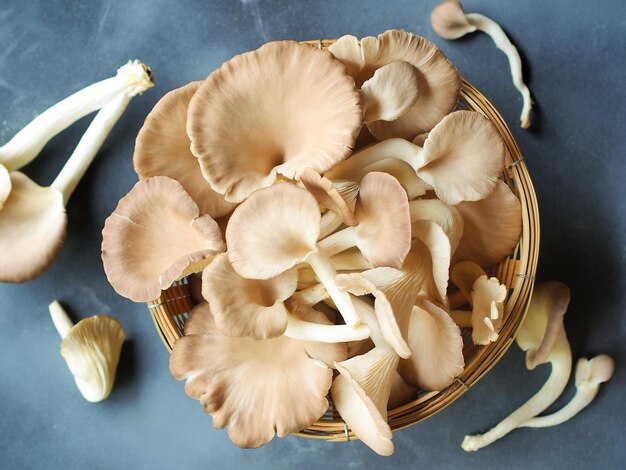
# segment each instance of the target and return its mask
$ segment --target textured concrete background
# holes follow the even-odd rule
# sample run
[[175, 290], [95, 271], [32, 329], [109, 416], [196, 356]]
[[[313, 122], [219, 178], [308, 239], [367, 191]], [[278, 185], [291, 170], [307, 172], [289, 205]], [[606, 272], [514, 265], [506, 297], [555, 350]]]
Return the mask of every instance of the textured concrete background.
[[[137, 57], [152, 66], [158, 86], [133, 101], [69, 203], [69, 237], [54, 267], [41, 278], [24, 285], [0, 285], [0, 467], [9, 468], [378, 468], [386, 466], [397, 468], [624, 468], [626, 453], [624, 431], [626, 364], [626, 270], [626, 160], [625, 150], [626, 3], [622, 0], [596, 2], [573, 0], [518, 2], [466, 1], [466, 10], [484, 13], [500, 22], [520, 49], [525, 62], [525, 75], [537, 103], [530, 132], [516, 128], [522, 101], [510, 82], [506, 60], [483, 34], [450, 43], [439, 39], [430, 28], [429, 15], [437, 0], [377, 1], [129, 1], [0, 1], [0, 13], [0, 142], [4, 142], [38, 113], [75, 90], [109, 76], [127, 59]], [[617, 375], [601, 392], [593, 406], [567, 424], [547, 430], [519, 430], [479, 453], [465, 454], [459, 447], [464, 434], [488, 429], [533, 394], [548, 375], [547, 365], [531, 373], [525, 371], [522, 354], [514, 346], [486, 378], [448, 409], [429, 420], [395, 435], [396, 454], [387, 460], [376, 456], [360, 443], [331, 444], [298, 438], [276, 439], [260, 450], [241, 450], [229, 442], [225, 432], [212, 429], [211, 420], [167, 372], [168, 355], [157, 336], [146, 309], [116, 295], [105, 279], [100, 258], [101, 231], [105, 219], [137, 179], [130, 164], [135, 136], [152, 105], [170, 89], [205, 76], [234, 54], [250, 50], [271, 39], [336, 37], [348, 33], [361, 36], [379, 33], [389, 28], [402, 28], [423, 35], [439, 45], [463, 74], [493, 101], [513, 128], [532, 173], [542, 216], [539, 278], [561, 280], [572, 286], [573, 299], [565, 322], [575, 358], [605, 352], [617, 357]], [[48, 318], [47, 305], [55, 297], [65, 303], [75, 319], [103, 312], [120, 318], [129, 338], [123, 350], [116, 388], [108, 401], [94, 406], [82, 400], [58, 352], [59, 339]], [[53, 140], [26, 172], [38, 183], [49, 185], [89, 123], [88, 117]], [[560, 404], [574, 395], [571, 383]]]

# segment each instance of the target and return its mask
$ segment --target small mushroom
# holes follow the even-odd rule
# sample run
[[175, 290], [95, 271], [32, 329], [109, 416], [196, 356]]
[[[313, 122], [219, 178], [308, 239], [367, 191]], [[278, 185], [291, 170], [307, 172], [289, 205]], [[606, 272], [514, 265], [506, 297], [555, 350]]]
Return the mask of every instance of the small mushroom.
[[62, 339], [60, 351], [75, 379], [76, 384], [80, 392], [88, 402], [99, 402], [104, 400], [110, 395], [114, 382], [122, 345], [125, 339], [125, 334], [118, 320], [106, 315], [97, 315], [82, 320], [74, 325], [60, 304], [55, 300], [49, 306], [50, 315], [55, 326]]
[[256, 189], [271, 186], [279, 175], [294, 179], [298, 178], [301, 171], [308, 167], [320, 173], [327, 171], [350, 154], [363, 119], [359, 95], [345, 68], [326, 51], [292, 41], [276, 41], [265, 44], [257, 50], [239, 55], [226, 62], [206, 79], [192, 98], [189, 107], [187, 126], [193, 154], [198, 157], [203, 174], [214, 190], [224, 195], [228, 202], [241, 202]]
[[187, 113], [190, 100], [201, 85], [202, 81], [196, 81], [169, 92], [159, 100], [147, 117], [137, 136], [133, 160], [133, 167], [141, 180], [154, 176], [167, 176], [178, 181], [198, 205], [201, 213], [216, 218], [226, 215], [233, 210], [236, 204], [225, 201], [223, 196], [213, 190], [202, 174], [198, 160], [190, 150], [191, 143], [186, 131]]
[[[466, 436], [462, 444], [462, 448], [467, 451], [476, 451], [490, 444], [499, 439], [544, 411], [561, 395], [567, 384], [570, 375], [572, 363], [571, 350], [562, 324], [564, 312], [569, 304], [570, 294], [569, 288], [563, 284], [555, 282], [550, 282], [536, 286], [531, 298], [528, 310], [516, 338], [516, 342], [521, 349], [527, 352], [527, 365], [529, 361], [529, 355], [536, 355], [538, 351], [550, 350], [545, 361], [551, 363], [552, 369], [547, 380], [540, 390], [523, 405], [493, 428], [484, 434]], [[547, 348], [541, 345], [551, 345]], [[554, 331], [558, 332], [555, 337]]]
[[102, 258], [107, 279], [118, 294], [136, 302], [145, 302], [155, 299], [176, 280], [194, 272], [199, 272], [219, 253], [226, 249], [218, 224], [209, 215], [200, 215], [198, 207], [177, 181], [163, 176], [156, 176], [138, 182], [120, 201], [114, 212], [106, 219], [103, 231]]
[[375, 267], [386, 266], [400, 268], [410, 248], [411, 233], [410, 218], [407, 196], [405, 191], [395, 178], [388, 174], [379, 172], [367, 173], [361, 182], [355, 210], [355, 218], [358, 222], [355, 227], [349, 227], [334, 233], [319, 242], [319, 246], [327, 255], [331, 256], [352, 247], [357, 246], [367, 260]]
[[590, 360], [586, 358], [582, 358], [578, 361], [575, 372], [575, 377], [576, 393], [572, 400], [559, 410], [549, 415], [533, 418], [520, 425], [519, 427], [530, 427], [534, 428], [555, 426], [567, 421], [576, 415], [591, 403], [599, 391], [600, 384], [609, 381], [613, 375], [615, 367], [614, 359], [606, 355], [598, 355]]
[[514, 85], [523, 96], [523, 107], [520, 119], [522, 128], [528, 128], [530, 124], [530, 113], [532, 106], [532, 99], [528, 88], [523, 80], [521, 59], [517, 50], [499, 25], [491, 19], [480, 14], [475, 13], [465, 14], [459, 0], [445, 0], [433, 9], [431, 16], [432, 27], [439, 36], [445, 39], [453, 40], [475, 31], [479, 30], [490, 36], [495, 44], [508, 58]]
[[[307, 167], [300, 175], [300, 179], [305, 187], [318, 201], [322, 205], [339, 216], [343, 224], [350, 226], [356, 226], [358, 221], [348, 201], [344, 199], [330, 179], [320, 176], [317, 172]], [[355, 202], [359, 186], [355, 183], [351, 183], [356, 187], [354, 192]]]

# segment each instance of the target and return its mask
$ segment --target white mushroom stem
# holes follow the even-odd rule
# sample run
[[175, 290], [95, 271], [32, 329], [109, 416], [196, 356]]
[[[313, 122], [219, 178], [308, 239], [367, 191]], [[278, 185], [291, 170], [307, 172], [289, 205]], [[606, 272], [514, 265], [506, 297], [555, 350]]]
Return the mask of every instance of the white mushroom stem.
[[355, 232], [354, 227], [347, 227], [338, 231], [319, 241], [318, 246], [324, 251], [326, 255], [332, 257], [357, 245], [356, 244]]
[[356, 296], [352, 296], [352, 300], [357, 310], [363, 318], [365, 322], [369, 327], [370, 333], [370, 337], [375, 347], [379, 347], [390, 348], [390, 347], [383, 337], [376, 316], [374, 307], [362, 299]]
[[338, 229], [343, 223], [341, 216], [332, 211], [328, 211], [322, 215], [320, 222], [320, 229], [319, 240], [323, 239], [330, 235]]
[[523, 405], [493, 428], [484, 434], [466, 436], [462, 443], [462, 448], [466, 451], [476, 451], [494, 442], [539, 414], [547, 408], [561, 395], [567, 384], [571, 371], [572, 362], [571, 351], [564, 329], [562, 329], [548, 359], [552, 368], [548, 379], [539, 391]]
[[501, 50], [508, 58], [514, 85], [522, 95], [523, 99], [523, 107], [520, 118], [522, 128], [528, 128], [530, 125], [530, 113], [532, 106], [532, 99], [528, 88], [523, 80], [521, 59], [519, 53], [500, 26], [493, 20], [480, 14], [475, 13], [471, 13], [465, 15], [469, 23], [477, 29], [484, 32], [491, 37], [497, 48]]
[[49, 304], [49, 311], [54, 325], [61, 338], [64, 339], [68, 333], [74, 325], [69, 317], [66, 312], [57, 300], [56, 300]]
[[73, 123], [88, 114], [102, 107], [113, 99], [120, 95], [131, 96], [142, 92], [153, 85], [149, 69], [139, 61], [135, 60], [119, 68], [116, 76], [93, 84], [79, 91], [59, 102], [38, 116], [21, 130], [8, 142], [0, 148], [0, 163], [5, 165], [9, 170], [15, 170], [24, 166], [34, 159], [49, 140]]
[[59, 191], [63, 194], [63, 201], [65, 205], [81, 179], [115, 124], [119, 119], [130, 101], [131, 96], [122, 94], [118, 96], [99, 111], [79, 142], [76, 148], [51, 186]]
[[346, 325], [327, 325], [304, 321], [298, 318], [293, 315], [289, 314], [285, 336], [295, 339], [305, 341], [314, 341], [328, 343], [338, 343], [364, 340], [370, 336], [370, 330], [367, 324], [360, 324], [354, 327]]
[[[600, 355], [591, 359], [583, 358], [579, 359], [576, 370], [576, 393], [572, 400], [559, 410], [552, 414], [540, 417], [533, 418], [520, 425], [520, 427], [531, 427], [535, 428], [555, 426], [567, 421], [573, 417], [590, 404], [598, 393], [601, 384], [607, 381], [612, 377], [614, 370], [614, 363], [613, 359], [605, 355]], [[599, 364], [602, 366], [596, 368], [592, 366]]]

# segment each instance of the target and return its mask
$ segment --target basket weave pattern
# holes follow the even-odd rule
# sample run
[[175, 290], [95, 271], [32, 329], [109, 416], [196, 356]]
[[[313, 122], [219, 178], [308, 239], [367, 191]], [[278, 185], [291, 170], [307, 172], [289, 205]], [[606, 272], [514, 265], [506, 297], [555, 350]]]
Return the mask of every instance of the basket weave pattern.
[[[509, 288], [504, 308], [503, 323], [497, 340], [486, 346], [477, 346], [472, 343], [470, 330], [463, 331], [465, 366], [463, 373], [447, 388], [438, 392], [424, 392], [415, 400], [403, 406], [389, 411], [388, 418], [391, 429], [395, 431], [412, 425], [435, 414], [450, 404], [468, 390], [493, 367], [512, 344], [526, 311], [533, 288], [538, 259], [539, 241], [539, 217], [536, 196], [527, 168], [517, 144], [504, 120], [489, 101], [467, 81], [463, 80], [460, 106], [479, 112], [489, 118], [501, 134], [506, 146], [505, 167], [502, 180], [508, 184], [520, 201], [522, 209], [522, 235], [513, 253], [490, 272]], [[182, 335], [188, 314], [194, 306], [187, 281], [184, 279], [162, 293], [158, 299], [147, 304], [157, 330], [166, 347], [171, 351], [174, 343]], [[305, 437], [341, 441], [356, 439], [331, 405], [326, 414], [310, 427], [297, 434]], [[306, 41], [317, 47], [326, 49], [334, 40]]]

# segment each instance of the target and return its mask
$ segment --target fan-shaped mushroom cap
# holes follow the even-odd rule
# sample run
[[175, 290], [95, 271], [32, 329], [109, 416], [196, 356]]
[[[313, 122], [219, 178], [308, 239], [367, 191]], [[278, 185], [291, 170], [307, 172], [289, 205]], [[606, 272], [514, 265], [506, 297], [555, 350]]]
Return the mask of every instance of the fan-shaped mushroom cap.
[[498, 263], [513, 251], [519, 240], [522, 228], [521, 205], [518, 199], [504, 182], [498, 181], [493, 191], [483, 200], [471, 202], [461, 202], [457, 207], [464, 221], [464, 231], [454, 258], [459, 261], [466, 260], [472, 260], [483, 266]]
[[507, 288], [494, 277], [481, 276], [474, 283], [471, 296], [472, 304], [472, 339], [475, 344], [482, 345], [488, 344], [496, 340], [503, 321], [504, 302], [507, 294]]
[[[341, 217], [342, 222], [349, 226], [353, 226], [358, 223], [353, 211], [341, 195], [330, 179], [321, 176], [316, 172], [309, 168], [305, 168], [300, 176], [301, 180], [305, 187], [318, 201], [321, 204]], [[358, 190], [358, 185], [353, 183]]]
[[157, 298], [162, 290], [170, 286], [173, 281], [191, 273], [201, 271], [215, 255], [225, 249], [220, 230], [216, 222], [209, 215], [200, 215], [197, 205], [177, 181], [167, 177], [157, 176], [139, 182], [120, 201], [114, 212], [107, 218], [103, 231], [102, 256], [105, 272], [110, 283], [119, 294], [136, 302], [145, 302]]
[[430, 271], [422, 287], [429, 297], [437, 300], [442, 303], [445, 303], [449, 275], [451, 248], [450, 242], [443, 229], [432, 220], [420, 220], [412, 224], [412, 235], [423, 243], [428, 249], [431, 266]]
[[357, 180], [360, 181], [365, 174], [372, 172], [383, 172], [389, 174], [398, 180], [406, 192], [409, 199], [414, 199], [425, 194], [431, 187], [420, 178], [416, 174], [409, 164], [401, 160], [393, 158], [382, 159], [375, 163], [365, 166], [362, 171], [357, 173], [358, 177]]
[[0, 164], [0, 211], [3, 206], [11, 191], [11, 181], [9, 172], [3, 164]]
[[[258, 447], [270, 441], [275, 433], [282, 437], [307, 427], [324, 414], [328, 406], [326, 396], [332, 380], [332, 370], [325, 365], [346, 357], [345, 345], [297, 341], [284, 336], [265, 340], [224, 336], [217, 330], [208, 304], [201, 304], [194, 308], [186, 326], [186, 335], [175, 343], [170, 360], [170, 373], [178, 380], [187, 379], [185, 390], [189, 396], [200, 401], [205, 411], [213, 417], [213, 423], [216, 428], [228, 427], [228, 435], [234, 443], [242, 447]], [[306, 320], [323, 321], [323, 313], [318, 318]]]
[[406, 113], [416, 102], [418, 98], [418, 88], [419, 78], [417, 70], [409, 62], [399, 61], [384, 66], [375, 71], [373, 77], [366, 81], [361, 88], [361, 102], [364, 109], [364, 118], [366, 122], [370, 122], [379, 120], [392, 121]]
[[10, 173], [11, 191], [0, 213], [0, 282], [22, 282], [30, 280], [40, 275], [53, 263], [61, 248], [66, 235], [67, 218], [63, 201], [63, 193], [53, 188], [39, 186], [18, 170]]
[[98, 402], [107, 398], [111, 392], [113, 385], [122, 346], [126, 336], [118, 320], [106, 315], [96, 315], [82, 320], [73, 326], [62, 341], [60, 351], [75, 379], [76, 384], [84, 398], [91, 402]]
[[487, 197], [493, 190], [497, 180], [503, 169], [504, 155], [504, 144], [500, 135], [491, 121], [478, 112], [461, 110], [449, 114], [431, 131], [423, 146], [425, 164], [418, 171], [418, 176], [434, 188], [438, 198], [448, 204], [457, 204], [462, 201], [475, 201]]
[[341, 374], [335, 378], [331, 388], [331, 395], [336, 409], [347, 424], [366, 445], [380, 455], [387, 456], [394, 452], [391, 430], [387, 422], [387, 405], [399, 358], [392, 348], [386, 347], [376, 347], [363, 355], [354, 357], [345, 361], [335, 363], [335, 367]]
[[227, 253], [221, 253], [203, 270], [203, 296], [209, 303], [214, 317], [216, 328], [222, 333], [229, 336], [248, 337], [259, 339], [275, 337], [283, 334], [287, 326], [288, 312], [283, 302], [287, 299], [296, 291], [298, 277], [296, 269], [288, 270], [274, 278], [264, 280], [244, 279], [235, 272], [230, 263]]
[[525, 318], [516, 337], [516, 342], [521, 349], [527, 352], [526, 359], [526, 366], [530, 370], [546, 361], [556, 342], [562, 329], [564, 315], [570, 302], [570, 290], [565, 284], [558, 282], [547, 282], [535, 286]]
[[409, 206], [411, 218], [411, 222], [414, 223], [423, 220], [429, 220], [434, 222], [441, 227], [448, 238], [451, 246], [451, 253], [454, 253], [463, 234], [464, 225], [463, 224], [463, 219], [456, 207], [448, 205], [436, 199], [423, 199], [409, 202]]
[[349, 74], [355, 77], [356, 85], [360, 87], [373, 76], [377, 69], [398, 61], [409, 62], [418, 72], [418, 99], [410, 110], [394, 121], [376, 121], [368, 123], [368, 127], [374, 136], [380, 140], [392, 137], [400, 137], [411, 140], [418, 134], [431, 130], [446, 114], [453, 110], [458, 100], [461, 84], [460, 77], [456, 69], [436, 46], [422, 37], [400, 30], [389, 30], [376, 37], [367, 36], [359, 42], [355, 36], [344, 36], [330, 46], [329, 51], [346, 66]]
[[436, 33], [442, 38], [450, 40], [455, 40], [469, 33], [476, 31], [476, 27], [470, 24], [466, 17], [461, 4], [458, 0], [445, 0], [436, 6], [431, 13], [431, 24]]
[[410, 384], [425, 390], [442, 390], [446, 387], [464, 370], [463, 341], [460, 329], [444, 309], [424, 298], [420, 298], [412, 311], [408, 336], [408, 343], [412, 353], [411, 358], [400, 361], [399, 371], [404, 379]]
[[224, 201], [224, 196], [214, 191], [203, 176], [198, 161], [191, 152], [191, 143], [186, 131], [187, 113], [190, 100], [202, 83], [201, 81], [195, 81], [165, 94], [148, 115], [137, 136], [133, 161], [134, 168], [140, 179], [156, 176], [168, 176], [178, 181], [198, 205], [202, 214], [207, 214], [214, 218], [221, 217], [234, 209], [235, 204]]
[[227, 201], [240, 202], [256, 189], [272, 185], [279, 174], [296, 179], [304, 168], [309, 167], [320, 173], [327, 171], [350, 154], [363, 119], [359, 95], [344, 67], [327, 52], [292, 41], [277, 41], [265, 44], [258, 50], [239, 55], [226, 62], [205, 80], [190, 102], [187, 129], [192, 142], [191, 150], [199, 159], [203, 174], [213, 189], [224, 195]]

